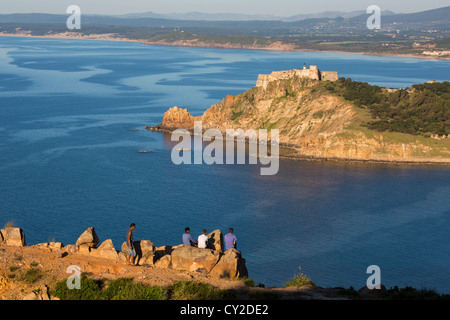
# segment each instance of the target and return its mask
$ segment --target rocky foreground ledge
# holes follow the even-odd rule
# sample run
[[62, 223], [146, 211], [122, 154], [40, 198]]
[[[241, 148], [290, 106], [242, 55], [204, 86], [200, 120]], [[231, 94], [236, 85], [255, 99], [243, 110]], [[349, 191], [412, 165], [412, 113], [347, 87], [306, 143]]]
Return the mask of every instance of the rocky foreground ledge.
[[24, 231], [20, 228], [9, 227], [0, 230], [0, 300], [60, 300], [52, 295], [57, 283], [68, 279], [73, 274], [69, 272], [71, 266], [78, 266], [81, 272], [91, 279], [113, 281], [122, 278], [132, 278], [134, 282], [144, 285], [168, 287], [178, 282], [195, 282], [209, 285], [219, 290], [226, 290], [234, 292], [236, 300], [263, 299], [347, 299], [341, 288], [321, 288], [314, 285], [306, 285], [301, 287], [277, 288], [265, 288], [261, 285], [255, 287], [248, 275], [245, 262], [240, 252], [234, 249], [223, 251], [223, 239], [219, 229], [208, 234], [210, 249], [201, 249], [185, 245], [156, 247], [150, 240], [135, 241], [137, 256], [136, 266], [131, 266], [126, 263], [127, 253], [126, 243], [122, 244], [121, 250], [116, 250], [111, 240], [107, 239], [101, 243], [93, 227], [88, 228], [77, 240], [75, 244], [64, 245], [60, 242], [47, 242], [29, 246], [26, 242]]
[[[100, 279], [111, 279], [123, 277], [136, 279], [137, 281], [151, 285], [167, 285], [176, 281], [182, 281], [189, 280], [205, 282], [218, 287], [235, 287], [243, 282], [234, 280], [248, 277], [248, 272], [240, 252], [235, 249], [223, 250], [223, 236], [220, 230], [215, 230], [208, 235], [209, 241], [208, 249], [201, 249], [185, 245], [156, 247], [152, 241], [147, 240], [134, 241], [137, 255], [134, 267], [127, 265], [128, 248], [125, 241], [121, 246], [121, 250], [116, 250], [111, 239], [104, 240], [101, 244], [93, 226], [89, 228], [80, 235], [75, 244], [64, 245], [60, 242], [46, 242], [33, 245], [27, 245], [24, 231], [20, 228], [8, 227], [0, 230], [0, 299], [22, 299], [43, 300], [50, 299], [49, 290], [54, 285], [56, 280], [60, 281], [68, 278], [71, 274], [67, 272], [67, 268], [72, 265], [78, 266], [82, 272], [92, 274]], [[26, 276], [16, 279], [17, 270], [25, 268], [27, 272], [39, 269], [46, 274], [47, 283], [40, 282], [29, 285], [22, 281]]]
[[239, 251], [232, 249], [223, 252], [220, 229], [209, 234], [211, 249], [200, 249], [185, 245], [156, 247], [150, 240], [135, 241], [138, 257], [136, 266], [126, 264], [127, 250], [125, 242], [120, 251], [115, 249], [110, 239], [100, 242], [94, 228], [88, 228], [78, 239], [75, 244], [64, 245], [60, 242], [48, 242], [27, 246], [24, 230], [10, 227], [0, 230], [0, 300], [60, 300], [54, 295], [57, 284], [64, 283], [73, 275], [73, 266], [77, 266], [84, 277], [104, 283], [106, 289], [109, 283], [123, 279], [132, 279], [134, 284], [146, 286], [156, 286], [168, 288], [179, 283], [196, 283], [209, 286], [215, 290], [231, 292], [235, 300], [273, 299], [288, 300], [337, 300], [360, 299], [450, 299], [450, 295], [441, 295], [429, 290], [418, 290], [411, 288], [386, 290], [383, 285], [381, 290], [369, 290], [366, 286], [357, 291], [352, 288], [320, 288], [308, 279], [307, 283], [297, 283], [286, 288], [265, 288], [263, 284], [256, 285], [248, 278], [244, 260]]

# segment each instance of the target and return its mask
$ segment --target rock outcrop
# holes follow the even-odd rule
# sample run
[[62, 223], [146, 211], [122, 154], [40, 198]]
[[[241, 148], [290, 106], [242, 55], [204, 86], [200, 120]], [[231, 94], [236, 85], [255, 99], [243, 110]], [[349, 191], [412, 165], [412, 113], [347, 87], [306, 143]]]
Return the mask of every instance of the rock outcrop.
[[194, 117], [186, 110], [175, 107], [170, 109], [164, 114], [162, 124], [152, 127], [145, 127], [150, 130], [171, 132], [178, 128], [188, 129], [193, 132], [194, 121], [202, 121], [202, 130], [217, 129], [225, 136], [227, 129], [257, 130], [264, 129], [279, 129], [279, 146], [288, 148], [280, 155], [284, 157], [371, 161], [437, 163], [450, 164], [450, 139], [436, 140], [404, 133], [380, 132], [368, 129], [365, 125], [371, 115], [364, 109], [355, 107], [352, 103], [323, 89], [323, 82], [298, 76], [291, 72], [267, 79], [261, 77], [257, 86], [236, 96], [227, 96], [220, 102], [213, 105], [200, 116]]
[[92, 248], [89, 253], [95, 256], [113, 260], [118, 260], [119, 258], [118, 252], [115, 249], [111, 239], [108, 239], [101, 243], [97, 248]]
[[233, 248], [227, 250], [221, 257], [217, 264], [214, 267], [209, 274], [216, 277], [233, 279], [242, 278], [248, 277], [248, 272], [245, 264], [245, 260], [241, 257], [241, 253]]
[[[155, 247], [154, 243], [149, 240], [143, 240], [139, 241], [134, 241], [133, 243], [136, 253], [136, 259], [135, 263], [142, 265], [154, 265], [155, 257]], [[128, 257], [128, 247], [127, 242], [124, 242], [121, 247], [121, 251], [125, 257]]]
[[78, 246], [86, 246], [90, 248], [95, 248], [99, 243], [99, 239], [93, 227], [89, 227], [88, 229], [83, 232], [76, 242], [77, 247]]
[[213, 231], [207, 235], [208, 239], [207, 247], [211, 249], [213, 249], [217, 251], [223, 252], [224, 248], [224, 244], [223, 235], [221, 231], [219, 230], [215, 230]]
[[7, 227], [5, 228], [0, 230], [1, 237], [0, 238], [3, 241], [8, 245], [21, 247], [27, 245], [26, 242], [25, 235], [22, 229], [21, 228], [11, 227]]
[[[135, 261], [135, 265], [146, 266], [183, 271], [197, 272], [210, 275], [214, 277], [235, 279], [248, 276], [245, 261], [238, 250], [232, 249], [223, 252], [223, 234], [218, 228], [208, 235], [209, 240], [207, 249], [201, 249], [196, 247], [185, 245], [155, 247], [154, 243], [149, 240], [133, 241], [137, 256]], [[44, 242], [32, 246], [36, 248], [56, 253], [57, 257], [62, 258], [68, 255], [84, 255], [111, 260], [111, 263], [126, 262], [128, 255], [128, 247], [125, 241], [121, 246], [120, 251], [116, 250], [111, 239], [104, 240], [99, 246], [99, 239], [94, 228], [90, 227], [79, 237], [75, 245], [71, 244], [65, 246], [60, 242]], [[4, 239], [4, 243], [11, 246], [25, 246], [25, 234], [21, 228], [7, 228], [1, 230], [1, 234]], [[26, 297], [31, 300], [41, 300], [46, 298], [44, 287], [42, 293], [36, 292]]]
[[215, 250], [207, 249], [199, 249], [199, 248], [187, 245], [184, 245], [174, 250], [171, 255], [171, 259], [172, 269], [178, 270], [193, 271], [205, 273], [209, 273], [218, 262], [220, 258], [220, 252]]

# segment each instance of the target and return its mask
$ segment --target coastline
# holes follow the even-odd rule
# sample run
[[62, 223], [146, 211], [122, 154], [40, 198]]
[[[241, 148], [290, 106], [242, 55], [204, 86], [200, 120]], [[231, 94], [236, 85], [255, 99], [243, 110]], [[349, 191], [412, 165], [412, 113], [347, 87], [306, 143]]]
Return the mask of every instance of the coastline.
[[209, 43], [193, 41], [178, 41], [169, 43], [165, 41], [149, 41], [142, 39], [131, 39], [123, 37], [117, 37], [116, 34], [108, 34], [76, 35], [74, 33], [68, 32], [42, 36], [34, 36], [29, 33], [0, 33], [0, 37], [40, 38], [43, 39], [62, 39], [85, 40], [112, 41], [137, 42], [146, 45], [153, 45], [177, 47], [202, 48], [227, 49], [236, 50], [261, 50], [287, 52], [313, 52], [336, 53], [355, 54], [382, 57], [393, 57], [414, 58], [443, 61], [450, 61], [450, 57], [430, 56], [407, 54], [377, 53], [363, 51], [359, 52], [335, 50], [325, 50], [303, 49], [294, 48], [294, 46], [289, 44], [283, 44], [278, 41], [269, 46], [243, 45], [223, 44]]
[[[434, 166], [432, 165], [441, 166], [450, 166], [450, 161], [434, 161], [427, 159], [422, 161], [418, 160], [401, 160], [367, 159], [349, 158], [327, 157], [321, 157], [301, 154], [300, 147], [295, 145], [289, 145], [282, 143], [279, 144], [280, 149], [284, 149], [286, 151], [290, 151], [294, 152], [282, 155], [280, 151], [279, 159], [299, 161], [330, 161], [340, 163], [352, 163], [375, 164], [404, 165], [419, 165]], [[178, 128], [165, 128], [159, 125], [151, 127], [147, 125], [144, 129], [149, 131], [160, 132], [170, 134]], [[191, 133], [192, 137], [194, 134], [192, 130], [187, 130]], [[270, 142], [268, 140], [268, 145]]]

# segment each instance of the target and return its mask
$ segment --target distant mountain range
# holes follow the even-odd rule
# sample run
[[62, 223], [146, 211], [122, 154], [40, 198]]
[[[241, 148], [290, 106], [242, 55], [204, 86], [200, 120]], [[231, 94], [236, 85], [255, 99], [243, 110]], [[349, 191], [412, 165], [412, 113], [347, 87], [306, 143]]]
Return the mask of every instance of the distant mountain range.
[[[115, 16], [121, 18], [150, 18], [174, 20], [212, 21], [277, 21], [290, 22], [308, 19], [319, 18], [335, 18], [339, 17], [348, 18], [352, 18], [361, 15], [366, 14], [366, 12], [361, 10], [361, 11], [344, 12], [338, 11], [327, 11], [318, 13], [306, 14], [300, 14], [288, 17], [277, 16], [273, 15], [233, 14], [235, 13], [206, 13], [198, 12], [178, 13], [160, 14], [152, 12], [138, 13], [133, 13]], [[396, 13], [387, 10], [382, 12], [383, 15], [395, 15]]]
[[[236, 22], [254, 25], [266, 22], [268, 27], [275, 26], [289, 26], [290, 23], [298, 24], [304, 21], [308, 24], [321, 23], [329, 19], [345, 19], [351, 21], [359, 21], [369, 17], [365, 11], [342, 12], [338, 11], [323, 11], [325, 12], [310, 14], [300, 14], [289, 17], [283, 17], [268, 15], [256, 15], [219, 13], [215, 14], [197, 12], [165, 14], [160, 14], [151, 12], [120, 15], [116, 16], [108, 15], [88, 15], [86, 14], [82, 16], [83, 22], [90, 24], [104, 25], [131, 26], [155, 26], [159, 24], [177, 26], [223, 26], [227, 24], [232, 27]], [[389, 22], [416, 23], [428, 23], [436, 21], [442, 21], [450, 24], [450, 6], [414, 13], [403, 14], [390, 11], [382, 11], [382, 20]], [[27, 13], [15, 14], [0, 14], [0, 23], [59, 23], [67, 19], [67, 14]]]
[[[260, 25], [265, 22], [268, 27], [279, 26], [300, 25], [326, 22], [326, 19], [345, 19], [351, 22], [367, 19], [368, 15], [365, 11], [339, 12], [341, 11], [326, 11], [321, 13], [309, 14], [300, 14], [289, 17], [285, 17], [258, 15], [234, 14], [220, 13], [214, 14], [195, 12], [176, 14], [159, 14], [151, 12], [143, 13], [128, 14], [116, 16], [106, 15], [82, 15], [83, 23], [102, 25], [133, 26], [156, 26], [162, 24], [168, 26], [183, 26], [187, 27], [194, 26], [217, 26], [222, 27], [226, 25], [230, 27], [236, 26], [236, 22], [239, 28], [245, 23], [250, 26]], [[382, 20], [386, 22], [419, 23], [428, 23], [439, 21], [450, 24], [450, 6], [420, 12], [404, 14], [387, 11], [382, 11]], [[0, 23], [59, 23], [66, 20], [68, 16], [64, 14], [28, 13], [20, 13], [15, 14], [0, 14]]]

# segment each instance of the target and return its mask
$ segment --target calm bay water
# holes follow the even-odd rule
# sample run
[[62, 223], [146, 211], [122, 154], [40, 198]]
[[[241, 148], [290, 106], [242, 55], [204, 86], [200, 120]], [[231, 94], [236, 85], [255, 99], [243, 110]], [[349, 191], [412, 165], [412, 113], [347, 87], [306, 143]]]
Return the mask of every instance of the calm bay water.
[[[156, 245], [179, 244], [186, 225], [196, 237], [204, 227], [210, 231], [219, 228], [224, 232], [232, 225], [238, 238], [238, 247], [246, 259], [250, 277], [257, 283], [280, 286], [300, 270], [321, 286], [363, 287], [367, 279], [366, 268], [374, 264], [380, 266], [382, 283], [389, 287], [395, 285], [434, 288], [441, 292], [450, 292], [450, 170], [446, 167], [385, 165], [281, 160], [278, 175], [260, 177], [258, 165], [207, 165], [175, 166], [169, 155], [173, 146], [168, 135], [141, 130], [146, 125], [157, 125], [168, 107], [176, 105], [198, 115], [228, 94], [238, 94], [254, 86], [258, 74], [316, 64], [324, 71], [338, 71], [340, 76], [389, 87], [403, 87], [432, 80], [449, 80], [450, 62], [407, 58], [393, 58], [331, 53], [296, 53], [147, 46], [133, 43], [0, 37], [0, 226], [11, 220], [24, 229], [29, 245], [54, 239], [70, 245], [89, 226], [95, 226], [101, 241], [110, 238], [119, 249], [131, 221], [136, 223], [135, 239], [151, 239]], [[141, 149], [155, 150], [150, 154], [138, 154]]]

